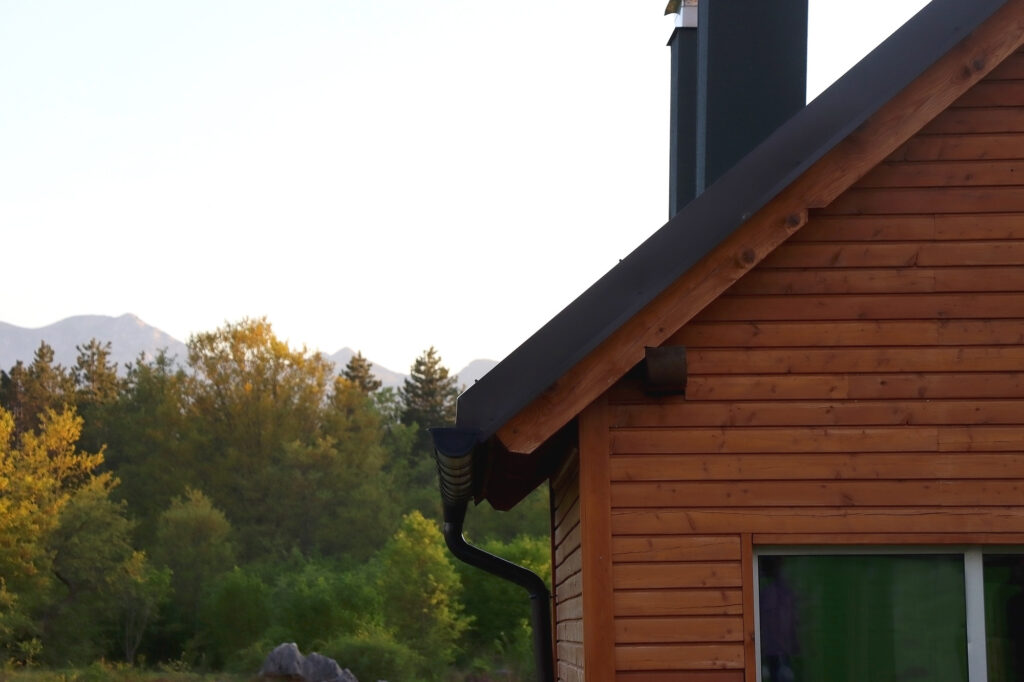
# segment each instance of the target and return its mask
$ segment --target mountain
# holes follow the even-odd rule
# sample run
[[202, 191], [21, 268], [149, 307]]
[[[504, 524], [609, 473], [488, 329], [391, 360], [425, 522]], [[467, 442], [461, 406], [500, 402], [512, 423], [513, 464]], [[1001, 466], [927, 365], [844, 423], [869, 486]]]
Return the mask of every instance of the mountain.
[[[407, 376], [384, 367], [371, 361], [371, 371], [376, 378], [382, 381], [384, 387], [397, 387], [401, 386]], [[326, 357], [335, 364], [336, 370], [339, 374], [343, 370], [351, 358], [355, 355], [355, 351], [347, 347], [345, 347], [331, 355]]]
[[38, 328], [25, 328], [0, 322], [0, 369], [8, 370], [19, 360], [30, 365], [35, 352], [44, 341], [54, 349], [55, 362], [67, 367], [74, 366], [78, 353], [75, 346], [87, 344], [92, 338], [111, 343], [111, 360], [121, 368], [127, 363], [136, 361], [140, 353], [144, 353], [147, 359], [153, 358], [159, 350], [164, 349], [182, 365], [185, 360], [187, 353], [185, 344], [131, 314], [126, 314], [118, 317], [91, 315], [69, 317], [53, 324]]
[[[468, 387], [496, 365], [497, 361], [482, 359], [476, 359], [456, 374], [457, 384], [461, 390], [463, 386]], [[383, 386], [397, 388], [402, 386], [408, 375], [384, 367], [371, 361], [371, 372], [382, 381]], [[337, 372], [341, 372], [355, 353], [352, 349], [346, 347], [327, 357], [336, 365]]]
[[[111, 342], [111, 359], [121, 370], [126, 363], [137, 361], [141, 352], [150, 360], [163, 348], [183, 366], [188, 353], [185, 344], [131, 314], [117, 317], [94, 315], [73, 316], [41, 328], [25, 328], [0, 322], [0, 370], [8, 370], [19, 360], [29, 365], [42, 341], [53, 347], [56, 362], [68, 368], [74, 366], [78, 353], [76, 348], [94, 338], [102, 342]], [[492, 360], [476, 359], [456, 374], [459, 388], [470, 386], [498, 363]], [[407, 375], [371, 362], [373, 374], [387, 387], [401, 387]], [[346, 347], [326, 357], [336, 365], [336, 371], [340, 372], [356, 352]]]
[[458, 382], [460, 388], [464, 386], [468, 388], [499, 363], [495, 361], [487, 359], [476, 359], [471, 362], [457, 374]]

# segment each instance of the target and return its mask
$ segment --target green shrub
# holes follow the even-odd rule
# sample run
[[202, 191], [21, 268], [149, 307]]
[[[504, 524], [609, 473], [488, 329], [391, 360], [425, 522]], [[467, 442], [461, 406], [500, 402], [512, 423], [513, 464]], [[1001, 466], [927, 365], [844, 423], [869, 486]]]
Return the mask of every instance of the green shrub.
[[359, 680], [391, 680], [410, 682], [424, 678], [425, 661], [410, 648], [396, 641], [385, 631], [350, 636], [346, 635], [336, 637], [324, 643], [321, 653], [334, 659], [341, 667], [350, 669]]

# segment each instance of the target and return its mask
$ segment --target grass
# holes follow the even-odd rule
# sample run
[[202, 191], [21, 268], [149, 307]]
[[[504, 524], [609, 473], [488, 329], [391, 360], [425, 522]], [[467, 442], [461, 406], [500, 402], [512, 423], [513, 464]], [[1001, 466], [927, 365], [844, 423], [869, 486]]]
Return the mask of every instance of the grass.
[[151, 670], [115, 663], [100, 661], [83, 668], [53, 669], [30, 667], [0, 668], [0, 682], [249, 682], [253, 677], [226, 673], [202, 673], [164, 669]]

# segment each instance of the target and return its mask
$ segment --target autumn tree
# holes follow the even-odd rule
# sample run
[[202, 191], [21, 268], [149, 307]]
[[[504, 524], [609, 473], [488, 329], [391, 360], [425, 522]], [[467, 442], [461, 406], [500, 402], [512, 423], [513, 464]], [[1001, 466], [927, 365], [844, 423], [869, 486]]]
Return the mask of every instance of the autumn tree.
[[373, 393], [382, 387], [382, 382], [372, 374], [372, 365], [358, 350], [349, 360], [342, 373], [343, 377], [354, 384], [362, 392], [367, 395]]

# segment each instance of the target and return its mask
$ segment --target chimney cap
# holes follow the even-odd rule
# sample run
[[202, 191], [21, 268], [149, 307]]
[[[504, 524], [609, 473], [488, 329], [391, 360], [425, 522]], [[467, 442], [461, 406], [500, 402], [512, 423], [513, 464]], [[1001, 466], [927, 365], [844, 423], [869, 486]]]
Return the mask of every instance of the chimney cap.
[[675, 23], [675, 27], [692, 28], [696, 28], [698, 24], [698, 0], [683, 0], [675, 3], [677, 12]]

